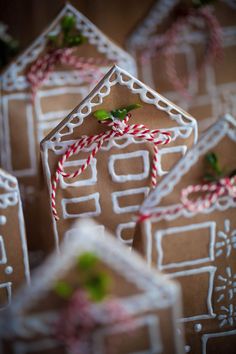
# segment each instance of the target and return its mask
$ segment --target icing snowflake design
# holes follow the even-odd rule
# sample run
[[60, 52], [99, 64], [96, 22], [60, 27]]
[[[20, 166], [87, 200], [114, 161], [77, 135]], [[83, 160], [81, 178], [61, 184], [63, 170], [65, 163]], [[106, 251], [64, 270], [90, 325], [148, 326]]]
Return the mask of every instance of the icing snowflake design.
[[217, 287], [216, 285], [215, 291], [218, 292], [218, 296], [217, 301], [218, 303], [225, 299], [232, 300], [234, 295], [235, 292], [236, 294], [236, 274], [232, 274], [232, 271], [230, 267], [226, 267], [226, 274], [225, 276], [219, 275], [217, 278], [219, 283], [220, 283]]
[[228, 324], [228, 325], [233, 326], [236, 321], [236, 306], [233, 306], [233, 304], [230, 304], [228, 307], [222, 306], [221, 307], [222, 314], [219, 315], [218, 318], [220, 322], [219, 326], [220, 328]]
[[232, 249], [232, 248], [236, 248], [236, 230], [231, 230], [230, 222], [231, 221], [227, 219], [224, 223], [224, 231], [221, 231], [221, 230], [217, 232], [217, 235], [220, 240], [217, 242], [216, 243], [216, 257], [218, 257], [224, 253], [225, 252], [226, 253], [226, 257], [229, 257], [231, 253]]

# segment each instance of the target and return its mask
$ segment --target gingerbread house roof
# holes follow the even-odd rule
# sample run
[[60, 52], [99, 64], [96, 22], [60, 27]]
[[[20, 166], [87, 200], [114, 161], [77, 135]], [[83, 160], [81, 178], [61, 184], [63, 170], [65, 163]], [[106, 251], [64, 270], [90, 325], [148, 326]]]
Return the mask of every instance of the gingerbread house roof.
[[[141, 46], [141, 47], [145, 46], [145, 43], [150, 40], [150, 36], [154, 35], [158, 28], [169, 14], [180, 1], [181, 0], [157, 0], [153, 5], [147, 15], [134, 29], [130, 35], [127, 41], [127, 47], [132, 55], [134, 48]], [[201, 31], [196, 30], [194, 31], [187, 31], [183, 33], [177, 41], [179, 43], [183, 43], [183, 41], [199, 43], [204, 39], [205, 35], [204, 33], [201, 33]], [[230, 26], [228, 27], [222, 27], [222, 36], [224, 39], [229, 37], [233, 37], [235, 31], [235, 27]], [[221, 0], [231, 8], [235, 10], [236, 6], [234, 0]], [[159, 34], [160, 38], [162, 37], [162, 34]]]
[[[74, 7], [71, 4], [67, 3], [58, 15], [45, 31], [39, 36], [36, 39], [18, 58], [11, 63], [1, 76], [2, 86], [4, 90], [22, 90], [28, 87], [28, 83], [25, 77], [21, 74], [24, 69], [37, 58], [44, 49], [46, 45], [49, 32], [58, 33], [60, 29], [60, 20], [66, 15], [70, 14], [76, 17], [76, 26], [88, 40], [88, 43], [96, 47], [99, 52], [104, 54], [109, 59], [115, 61], [126, 68], [131, 72], [136, 73], [136, 65], [134, 59], [126, 52], [118, 46], [107, 37], [87, 18]], [[50, 85], [53, 85], [53, 73], [48, 81]]]
[[[174, 188], [179, 182], [183, 176], [189, 172], [193, 165], [195, 165], [201, 156], [214, 147], [226, 136], [230, 139], [236, 142], [236, 120], [230, 114], [226, 114], [226, 115], [211, 126], [199, 140], [197, 144], [187, 152], [185, 156], [179, 160], [175, 166], [171, 170], [160, 182], [156, 188], [150, 193], [143, 203], [140, 209], [141, 213], [143, 212], [147, 213], [149, 211], [156, 211], [161, 210], [161, 206], [158, 208], [163, 198], [172, 192]], [[224, 197], [224, 201], [231, 205], [236, 206], [236, 203], [231, 196]], [[170, 218], [176, 218], [182, 213], [194, 214], [190, 212], [183, 209]], [[221, 208], [217, 203], [210, 208]]]
[[175, 122], [177, 126], [173, 132], [175, 138], [175, 131], [178, 130], [177, 135], [184, 137], [189, 136], [194, 131], [194, 141], [197, 142], [197, 123], [195, 119], [187, 113], [152, 89], [123, 69], [116, 65], [114, 65], [104, 77], [85, 99], [50, 133], [44, 139], [41, 144], [43, 148], [46, 147], [50, 148], [53, 144], [57, 143], [58, 149], [60, 144], [64, 145], [61, 141], [64, 136], [71, 134], [76, 127], [80, 126], [83, 122], [91, 113], [94, 107], [102, 104], [104, 98], [110, 94], [111, 88], [115, 85], [120, 85], [126, 87], [134, 94], [139, 94], [140, 100], [148, 104], [155, 106], [157, 110], [164, 111], [169, 119]]
[[[170, 307], [174, 306], [173, 318], [174, 322], [179, 316], [181, 311], [179, 285], [172, 281], [168, 280], [166, 276], [148, 268], [145, 262], [139, 255], [134, 252], [131, 253], [129, 249], [120, 243], [113, 237], [107, 233], [101, 234], [97, 229], [95, 233], [93, 229], [98, 227], [97, 224], [89, 220], [82, 220], [76, 226], [69, 240], [66, 238], [61, 246], [59, 258], [56, 252], [49, 257], [41, 267], [37, 269], [32, 278], [31, 287], [22, 289], [15, 298], [10, 309], [12, 317], [21, 316], [24, 323], [27, 327], [27, 320], [24, 313], [44, 297], [47, 292], [52, 288], [52, 284], [59, 278], [63, 277], [76, 263], [77, 257], [85, 252], [91, 252], [107, 266], [114, 271], [122, 276], [127, 281], [141, 291], [138, 294], [122, 297], [121, 301], [129, 312], [133, 314], [147, 311]], [[177, 335], [175, 339], [177, 348], [181, 342], [181, 338]], [[18, 330], [16, 321], [14, 330]], [[41, 328], [38, 321], [37, 329]], [[19, 319], [19, 324], [22, 323]], [[79, 235], [81, 237], [74, 237]]]

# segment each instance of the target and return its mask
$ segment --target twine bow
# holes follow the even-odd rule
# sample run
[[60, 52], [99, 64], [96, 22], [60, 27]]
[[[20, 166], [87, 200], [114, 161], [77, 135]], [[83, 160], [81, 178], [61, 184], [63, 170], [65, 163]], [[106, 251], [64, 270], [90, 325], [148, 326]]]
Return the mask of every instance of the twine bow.
[[157, 54], [157, 50], [163, 52], [165, 56], [166, 72], [170, 82], [176, 90], [180, 92], [182, 96], [189, 99], [190, 95], [185, 87], [186, 83], [186, 79], [181, 79], [178, 75], [176, 67], [175, 56], [176, 55], [174, 50], [177, 45], [177, 41], [181, 34], [181, 31], [189, 24], [193, 21], [202, 20], [208, 29], [208, 34], [209, 34], [203, 59], [196, 71], [191, 73], [190, 80], [191, 81], [197, 77], [206, 65], [216, 58], [222, 58], [222, 40], [220, 24], [217, 19], [208, 6], [198, 8], [191, 8], [183, 15], [178, 17], [171, 27], [162, 37], [158, 36], [153, 37], [141, 57], [141, 61], [145, 64], [149, 58], [153, 57]]
[[108, 60], [92, 58], [81, 58], [73, 54], [77, 48], [59, 48], [57, 49], [53, 49], [49, 51], [45, 54], [37, 59], [31, 66], [27, 74], [27, 80], [31, 86], [33, 100], [38, 89], [48, 77], [50, 73], [54, 71], [56, 65], [60, 64], [72, 67], [77, 70], [80, 70], [81, 77], [88, 82], [92, 84], [94, 82], [99, 81], [103, 74], [97, 65], [108, 65]]
[[[131, 116], [129, 113], [123, 121], [113, 118], [112, 121], [102, 121], [101, 124], [107, 125], [110, 129], [97, 135], [89, 136], [83, 136], [71, 146], [69, 146], [67, 150], [59, 160], [55, 175], [52, 181], [51, 186], [52, 191], [51, 196], [51, 208], [55, 220], [59, 220], [56, 205], [56, 192], [60, 176], [67, 178], [74, 178], [80, 175], [90, 165], [91, 161], [95, 156], [105, 142], [128, 135], [140, 139], [144, 141], [153, 143], [154, 147], [154, 153], [151, 176], [151, 182], [153, 187], [156, 187], [158, 172], [157, 166], [158, 158], [158, 145], [163, 145], [168, 144], [171, 140], [171, 134], [166, 131], [162, 131], [158, 129], [152, 130], [148, 129], [144, 124], [135, 124], [129, 125], [128, 122]], [[95, 146], [92, 150], [86, 161], [79, 169], [72, 173], [66, 173], [64, 170], [64, 164], [71, 156], [75, 155], [84, 148], [87, 148], [95, 143]]]
[[[217, 182], [207, 183], [205, 184], [191, 185], [181, 190], [181, 204], [172, 209], [165, 210], [154, 213], [142, 213], [138, 215], [138, 222], [142, 222], [148, 219], [155, 217], [161, 217], [165, 215], [173, 215], [177, 213], [181, 210], [185, 209], [191, 212], [200, 212], [211, 207], [214, 203], [215, 204], [220, 197], [228, 195], [232, 197], [232, 198], [236, 198], [236, 176], [231, 178], [227, 177], [221, 179]], [[199, 197], [194, 201], [189, 199], [190, 195], [197, 193], [203, 193], [203, 196]]]

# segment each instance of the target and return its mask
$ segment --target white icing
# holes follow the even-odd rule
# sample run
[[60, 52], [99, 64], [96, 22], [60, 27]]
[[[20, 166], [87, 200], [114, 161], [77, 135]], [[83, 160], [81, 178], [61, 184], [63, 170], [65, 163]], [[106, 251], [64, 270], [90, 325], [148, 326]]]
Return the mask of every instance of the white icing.
[[212, 339], [217, 338], [222, 338], [226, 341], [227, 341], [227, 337], [234, 336], [236, 335], [236, 330], [231, 330], [231, 331], [216, 333], [203, 334], [202, 339], [202, 354], [206, 354], [208, 353], [207, 348], [209, 338], [210, 339], [212, 343]]
[[[200, 81], [203, 88], [199, 88], [198, 80], [190, 80], [193, 72], [196, 72], [196, 65], [199, 53], [196, 49], [199, 45], [204, 46], [206, 41], [206, 35], [201, 24], [196, 30], [196, 22], [193, 30], [187, 28], [183, 30], [176, 42], [176, 46], [171, 50], [177, 55], [181, 54], [186, 65], [187, 76], [188, 80], [186, 84], [188, 91], [193, 98], [187, 101], [183, 98], [179, 92], [169, 91], [164, 92], [164, 96], [169, 98], [185, 109], [190, 110], [194, 110], [197, 105], [200, 112], [206, 108], [209, 109], [209, 117], [202, 116], [199, 126], [201, 132], [209, 126], [205, 119], [214, 123], [215, 118], [228, 112], [236, 116], [235, 98], [236, 92], [236, 83], [234, 75], [227, 79], [227, 83], [218, 78], [218, 69], [211, 65], [207, 65], [204, 70], [203, 80]], [[147, 60], [144, 64], [140, 59], [140, 49], [145, 50], [146, 43], [151, 43], [152, 39], [156, 39], [158, 26], [169, 12], [175, 5], [178, 1], [173, 0], [169, 2], [169, 6], [164, 7], [164, 16], [155, 12], [150, 11], [146, 18], [143, 21], [133, 32], [128, 40], [128, 48], [130, 52], [136, 59], [139, 64], [140, 71], [142, 79], [152, 87], [158, 87], [158, 80], [154, 83], [154, 71], [157, 70], [157, 64], [153, 64], [155, 57], [151, 60]], [[222, 46], [224, 51], [233, 53], [236, 42], [236, 26], [227, 26], [223, 25], [221, 29]], [[163, 0], [157, 2], [153, 8], [155, 9], [167, 2]], [[235, 0], [223, 0], [231, 6], [235, 7]], [[199, 92], [204, 90], [207, 94], [203, 96], [198, 96]], [[165, 34], [158, 34], [158, 39], [162, 41]]]
[[[168, 129], [172, 135], [173, 142], [178, 138], [186, 139], [193, 133], [195, 141], [197, 138], [197, 128], [195, 120], [157, 93], [149, 88], [124, 70], [114, 66], [101, 82], [71, 115], [54, 131], [49, 140], [45, 140], [42, 144], [43, 154], [42, 153], [44, 169], [47, 181], [49, 192], [51, 195], [51, 173], [48, 158], [48, 150], [52, 150], [55, 155], [60, 155], [66, 152], [69, 145], [73, 144], [73, 140], [68, 139], [68, 135], [72, 134], [74, 129], [82, 124], [84, 120], [91, 112], [94, 107], [102, 103], [105, 97], [109, 95], [111, 89], [114, 85], [119, 84], [125, 86], [135, 94], [139, 94], [140, 99], [148, 104], [152, 104], [159, 110], [167, 112], [167, 118], [176, 122], [176, 126]], [[113, 147], [122, 149], [132, 143], [143, 143], [142, 139], [135, 139], [130, 136], [123, 136], [125, 137], [110, 140], [109, 142], [101, 147], [101, 150], [108, 151]], [[133, 206], [125, 208], [119, 208], [119, 205], [113, 203], [113, 209], [119, 212], [137, 211], [140, 206]], [[53, 219], [54, 236], [57, 249], [59, 245], [57, 225]], [[96, 146], [93, 144], [88, 148], [82, 150], [89, 152]], [[116, 194], [113, 194], [112, 197], [115, 203], [117, 202]], [[148, 168], [144, 166], [144, 177]], [[110, 169], [112, 172], [112, 160], [110, 160]], [[112, 173], [114, 179], [120, 179]], [[185, 149], [181, 146], [180, 150]], [[127, 177], [123, 176], [122, 180]]]
[[[127, 248], [106, 232], [102, 239], [98, 233], [91, 232], [96, 224], [94, 222], [86, 220], [81, 220], [76, 226], [76, 231], [81, 237], [72, 237], [70, 242], [63, 242], [61, 246], [60, 258], [56, 252], [35, 272], [31, 283], [31, 287], [22, 289], [18, 294], [12, 306], [12, 313], [23, 313], [26, 309], [37, 301], [50, 289], [52, 284], [59, 277], [63, 276], [73, 265], [79, 255], [85, 252], [93, 252], [106, 264], [114, 270], [121, 274], [128, 281], [135, 285], [141, 290], [159, 298], [159, 301], [154, 305], [160, 308], [174, 303], [179, 294], [179, 287], [174, 283], [168, 281], [165, 276], [153, 272], [145, 267], [145, 263], [140, 256], [133, 252], [131, 253]], [[44, 274], [43, 278], [40, 274]], [[40, 277], [41, 281], [37, 281]]]
[[220, 230], [216, 233], [218, 238], [216, 244], [216, 257], [218, 257], [222, 255], [226, 256], [228, 258], [231, 254], [233, 247], [235, 250], [236, 246], [236, 231], [235, 229], [231, 230], [230, 225], [230, 221], [231, 220], [227, 219], [224, 222], [224, 231]]
[[170, 171], [167, 171], [163, 170], [162, 165], [162, 160], [165, 155], [177, 153], [177, 154], [181, 153], [183, 157], [187, 150], [187, 146], [185, 145], [178, 145], [180, 146], [165, 147], [161, 147], [163, 148], [159, 149], [158, 156], [158, 160], [156, 165], [158, 170], [158, 175], [162, 176], [168, 173]]
[[207, 266], [205, 267], [195, 268], [169, 274], [168, 275], [169, 278], [175, 278], [191, 276], [192, 280], [191, 278], [190, 283], [195, 280], [192, 278], [197, 274], [205, 273], [209, 273], [208, 291], [207, 292], [205, 300], [206, 302], [206, 306], [208, 311], [209, 312], [196, 315], [185, 317], [183, 319], [184, 322], [186, 322], [204, 319], [214, 318], [217, 316], [216, 315], [213, 310], [212, 299], [213, 290], [214, 286], [214, 281], [215, 273], [217, 268], [214, 266]]
[[0, 312], [10, 305], [12, 300], [12, 284], [11, 282], [7, 282], [5, 283], [0, 283], [0, 292], [5, 292], [6, 298], [6, 304], [3, 305], [5, 306], [0, 308]]
[[[215, 260], [215, 243], [216, 223], [211, 221], [207, 222], [182, 226], [167, 228], [163, 230], [158, 230], [155, 235], [156, 246], [158, 255], [157, 266], [158, 269], [163, 270], [188, 266], [194, 265], [195, 266], [202, 263], [213, 261]], [[202, 236], [203, 232], [207, 233], [205, 238], [209, 237], [209, 242], [208, 257], [204, 256], [207, 250], [202, 249], [203, 255], [200, 259], [198, 255], [198, 257], [193, 259], [188, 259], [189, 255], [185, 251], [184, 249], [180, 251], [181, 255], [185, 256], [185, 260], [181, 261], [174, 261], [172, 256], [172, 263], [165, 263], [165, 252], [162, 244], [164, 236], [171, 236], [171, 239], [176, 238], [176, 246], [177, 248], [178, 237], [183, 237], [184, 233], [186, 233], [186, 244], [187, 242], [187, 238], [191, 237], [192, 241], [192, 248], [196, 247], [198, 244], [197, 236], [189, 236], [189, 232], [194, 231], [199, 230], [198, 236]], [[151, 259], [152, 250], [149, 246], [149, 254], [147, 255], [148, 259]], [[179, 234], [176, 237], [175, 234]], [[191, 258], [193, 253], [191, 252]]]
[[[65, 181], [65, 177], [64, 179], [60, 174], [60, 186], [64, 189], [65, 189], [69, 187], [79, 187], [92, 185], [96, 184], [97, 180], [97, 162], [96, 158], [92, 158], [90, 164], [86, 170], [91, 171], [91, 177], [85, 178], [84, 179], [83, 173], [79, 176], [79, 180], [75, 181], [72, 180], [74, 179], [68, 180], [70, 181], [69, 183]], [[65, 161], [64, 166], [65, 172], [67, 167], [75, 166], [78, 168], [82, 166], [86, 161], [86, 159], [77, 159], [79, 160]]]
[[37, 353], [40, 349], [41, 352], [53, 350], [57, 349], [60, 350], [61, 348], [61, 344], [57, 340], [44, 338], [45, 339], [35, 340], [32, 342], [20, 341], [18, 340], [14, 341], [13, 346], [14, 354], [27, 354], [35, 352]]
[[[116, 191], [111, 193], [111, 195], [113, 206], [113, 211], [117, 214], [125, 213], [130, 212], [134, 212], [138, 210], [139, 208], [139, 204], [130, 205], [131, 196], [135, 195], [136, 194], [143, 194], [144, 198], [148, 195], [149, 189], [148, 187], [139, 187], [141, 188], [136, 188], [128, 189], [121, 191]], [[119, 198], [122, 197], [128, 197], [129, 205], [125, 206], [120, 206], [119, 203]]]
[[[131, 181], [142, 180], [148, 177], [150, 169], [149, 152], [145, 150], [138, 150], [140, 151], [136, 151], [128, 153], [117, 154], [113, 154], [109, 156], [108, 165], [108, 169], [111, 177], [114, 182], [125, 183], [123, 182]], [[124, 162], [129, 163], [132, 165], [132, 159], [138, 158], [142, 157], [142, 163], [143, 171], [140, 173], [127, 174], [129, 173], [123, 174], [117, 174], [115, 170], [115, 163], [120, 160], [129, 160]]]
[[227, 266], [225, 270], [225, 274], [221, 274], [217, 276], [217, 278], [216, 285], [214, 290], [217, 294], [217, 303], [221, 302], [222, 301], [231, 301], [234, 297], [235, 292], [236, 294], [236, 274], [234, 274], [231, 267]]
[[236, 320], [236, 306], [232, 303], [230, 303], [227, 307], [225, 306], [221, 306], [220, 308], [221, 312], [218, 316], [219, 323], [219, 327], [221, 328], [225, 326], [235, 326]]
[[[195, 165], [201, 156], [211, 149], [213, 149], [224, 137], [228, 135], [228, 130], [231, 129], [235, 130], [235, 128], [232, 128], [231, 124], [228, 120], [229, 115], [225, 115], [223, 119], [220, 120], [215, 124], [201, 137], [196, 145], [188, 151], [182, 159], [177, 162], [177, 163], [166, 176], [149, 195], [142, 204], [140, 209], [141, 213], [153, 210], [161, 202], [162, 198], [169, 194], [174, 189], [175, 185], [179, 182], [183, 175], [187, 173], [193, 165]], [[185, 211], [180, 211], [180, 213], [185, 213]]]
[[127, 229], [134, 229], [136, 224], [135, 222], [131, 221], [132, 222], [123, 223], [119, 224], [116, 229], [116, 235], [118, 239], [122, 242], [126, 244], [132, 245], [132, 243], [133, 239], [126, 239], [122, 237], [122, 232]]
[[0, 215], [0, 225], [5, 225], [6, 224], [7, 220], [6, 216], [2, 215]]
[[[83, 120], [88, 117], [94, 107], [101, 104], [104, 98], [110, 94], [111, 87], [117, 84], [124, 86], [131, 90], [132, 93], [139, 95], [141, 101], [154, 105], [158, 110], [165, 111], [171, 120], [175, 121], [177, 124], [177, 128], [191, 128], [190, 134], [193, 130], [195, 142], [197, 139], [197, 126], [196, 122], [193, 118], [159, 94], [135, 78], [126, 71], [115, 65], [107, 74], [99, 84], [83, 102], [78, 107], [69, 118], [65, 120], [58, 130], [51, 136], [50, 140], [58, 143], [64, 137], [72, 134], [74, 128], [75, 128], [82, 124]], [[66, 132], [62, 133], [65, 127], [68, 128]], [[76, 118], [75, 122], [72, 121]], [[79, 118], [79, 123], [77, 118], [77, 117]], [[173, 130], [176, 130], [174, 126]]]
[[202, 331], [202, 324], [200, 323], [196, 323], [194, 326], [194, 331], [197, 332], [197, 333]]
[[5, 269], [5, 273], [8, 275], [9, 275], [13, 273], [13, 267], [9, 266], [8, 265]]
[[129, 323], [114, 324], [111, 326], [104, 327], [95, 331], [92, 341], [93, 343], [93, 351], [97, 354], [102, 354], [106, 353], [106, 339], [109, 335], [113, 335], [121, 333], [125, 333], [130, 331], [130, 328], [135, 331], [136, 328], [140, 328], [144, 327], [147, 328], [148, 334], [148, 345], [147, 349], [142, 350], [139, 354], [148, 354], [152, 353], [154, 354], [163, 353], [163, 348], [161, 335], [160, 328], [160, 320], [156, 316], [152, 315], [146, 315], [139, 318], [135, 319], [134, 324], [130, 327]]
[[144, 20], [133, 32], [130, 36], [127, 42], [127, 46], [131, 49], [139, 45], [143, 46], [142, 45], [147, 42], [147, 41], [156, 29], [168, 15], [175, 6], [180, 0], [162, 0], [160, 1], [156, 1], [150, 10], [148, 14]]
[[25, 117], [27, 125], [26, 133], [26, 137], [24, 137], [28, 143], [29, 148], [28, 150], [30, 163], [28, 168], [21, 169], [17, 170], [13, 168], [12, 157], [12, 145], [10, 137], [11, 135], [9, 117], [9, 113], [8, 109], [10, 101], [21, 100], [30, 102], [30, 95], [23, 93], [18, 93], [14, 94], [10, 94], [2, 97], [2, 101], [4, 122], [4, 151], [5, 155], [4, 160], [5, 161], [4, 166], [8, 171], [13, 172], [16, 177], [32, 176], [37, 173], [37, 161], [35, 145], [36, 145], [35, 141], [34, 122], [33, 112], [31, 103], [26, 105]]
[[[63, 198], [61, 202], [63, 218], [65, 219], [69, 218], [86, 217], [96, 216], [101, 214], [101, 209], [99, 199], [99, 193], [95, 193], [81, 197], [65, 198]], [[86, 212], [82, 211], [84, 212], [74, 214], [70, 214], [67, 209], [67, 205], [72, 203], [78, 205], [78, 212], [79, 210], [79, 204], [89, 200], [93, 201], [93, 206], [92, 204], [90, 208], [94, 210], [89, 210]]]
[[[19, 192], [18, 185], [16, 178], [12, 176], [0, 169], [0, 187], [5, 189], [9, 193], [0, 194], [0, 207], [5, 209], [11, 206], [17, 205], [18, 220], [19, 226], [19, 235], [21, 243], [23, 259], [25, 279], [28, 284], [30, 280], [29, 268], [28, 253], [25, 233], [25, 229], [24, 220], [21, 201]], [[4, 241], [2, 235], [0, 239], [1, 247], [1, 251], [4, 263], [8, 262], [7, 261], [7, 256], [6, 251], [4, 247]], [[2, 220], [4, 225], [7, 220], [5, 216]], [[11, 269], [10, 265], [8, 269]], [[8, 237], [9, 235], [4, 236]]]
[[[88, 39], [88, 43], [95, 46], [99, 52], [103, 53], [107, 58], [118, 63], [120, 65], [135, 75], [136, 73], [136, 67], [134, 59], [127, 53], [111, 41], [94, 25], [84, 16], [79, 12], [70, 4], [66, 4], [63, 9], [52, 23], [33, 43], [27, 50], [14, 61], [3, 74], [1, 78], [4, 90], [20, 90], [28, 88], [28, 83], [25, 76], [19, 75], [30, 63], [34, 62], [44, 49], [48, 39], [48, 34], [55, 30], [59, 31], [59, 24], [62, 18], [67, 14], [72, 14], [76, 19], [76, 26], [86, 37]], [[54, 85], [58, 80], [55, 81], [52, 75], [48, 81], [48, 84]], [[64, 78], [62, 73], [62, 75], [59, 82], [68, 82], [68, 78]]]
[[5, 246], [3, 237], [0, 234], [0, 265], [2, 264], [6, 264], [7, 262], [7, 258]]

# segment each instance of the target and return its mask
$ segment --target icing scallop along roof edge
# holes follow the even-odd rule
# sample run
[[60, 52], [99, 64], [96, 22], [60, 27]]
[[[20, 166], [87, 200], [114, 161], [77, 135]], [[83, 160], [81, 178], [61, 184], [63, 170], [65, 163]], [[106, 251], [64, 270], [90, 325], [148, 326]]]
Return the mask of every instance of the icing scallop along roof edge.
[[74, 237], [67, 241], [63, 241], [60, 247], [60, 255], [55, 251], [46, 260], [43, 265], [38, 268], [34, 273], [31, 279], [31, 284], [30, 288], [22, 288], [14, 298], [11, 308], [11, 313], [22, 313], [30, 306], [41, 299], [52, 287], [53, 282], [59, 278], [64, 276], [74, 265], [78, 256], [86, 252], [92, 252], [101, 260], [117, 273], [122, 275], [127, 281], [133, 284], [144, 293], [154, 293], [160, 296], [157, 306], [165, 305], [166, 306], [172, 304], [179, 297], [180, 291], [179, 285], [166, 277], [155, 270], [149, 268], [144, 260], [135, 252], [131, 253], [129, 249], [118, 241], [107, 232], [101, 237], [95, 232], [91, 232], [98, 224], [91, 220], [82, 219], [74, 226], [81, 237]]
[[147, 15], [137, 26], [131, 33], [127, 41], [127, 48], [131, 49], [139, 45], [143, 45], [155, 31], [158, 25], [160, 25], [164, 19], [168, 16], [169, 12], [181, 1], [179, 0], [156, 0], [156, 1], [149, 11]]
[[105, 55], [108, 59], [117, 61], [121, 65], [123, 65], [136, 75], [137, 72], [136, 63], [133, 57], [127, 52], [112, 41], [87, 18], [74, 7], [71, 4], [67, 3], [47, 28], [34, 40], [32, 44], [9, 65], [3, 72], [1, 76], [2, 85], [4, 90], [19, 89], [24, 89], [29, 86], [24, 76], [17, 76], [21, 71], [25, 69], [27, 65], [35, 61], [36, 59], [44, 49], [47, 42], [47, 38], [48, 34], [54, 31], [59, 31], [60, 27], [59, 28], [60, 21], [66, 13], [73, 14], [76, 18], [76, 24], [78, 29], [85, 35], [88, 40], [88, 43], [96, 47], [99, 52]]
[[[231, 126], [235, 132], [235, 138], [236, 136], [236, 121], [230, 114], [226, 114], [210, 127], [201, 137], [197, 143], [190, 149], [187, 152], [176, 164], [169, 172], [160, 182], [156, 188], [152, 191], [144, 201], [140, 208], [140, 213], [145, 213], [152, 210], [160, 204], [162, 198], [166, 196], [173, 191], [174, 188], [185, 174], [188, 173], [192, 166], [198, 161], [200, 157], [210, 149], [216, 145], [226, 136], [228, 131]], [[228, 137], [232, 139], [230, 135]]]
[[[100, 105], [103, 101], [103, 98], [109, 95], [112, 86], [119, 84], [126, 87], [135, 94], [139, 94], [140, 100], [148, 104], [153, 104], [157, 110], [165, 111], [170, 119], [176, 122], [180, 127], [193, 129], [194, 135], [194, 142], [196, 142], [198, 137], [197, 126], [196, 120], [189, 114], [155, 91], [126, 71], [115, 64], [97, 85], [83, 101], [56, 127], [41, 141], [41, 149], [47, 141], [59, 141], [61, 136], [60, 132], [66, 127], [69, 131], [62, 135], [68, 135], [72, 133], [74, 128], [82, 124], [84, 119], [91, 114], [93, 107]], [[94, 97], [99, 95], [99, 100], [94, 102], [93, 101]], [[148, 97], [147, 94], [151, 94], [152, 98]], [[117, 76], [111, 81], [113, 75]], [[72, 123], [74, 118], [77, 123]]]

